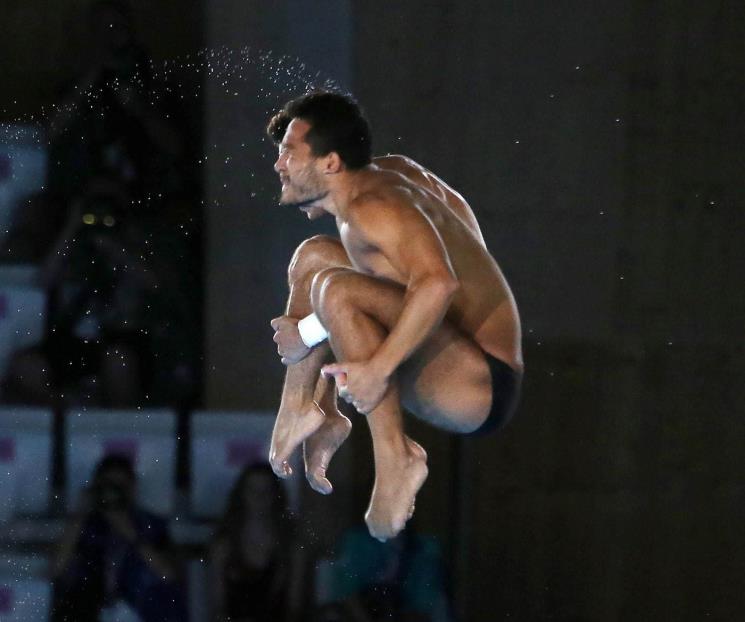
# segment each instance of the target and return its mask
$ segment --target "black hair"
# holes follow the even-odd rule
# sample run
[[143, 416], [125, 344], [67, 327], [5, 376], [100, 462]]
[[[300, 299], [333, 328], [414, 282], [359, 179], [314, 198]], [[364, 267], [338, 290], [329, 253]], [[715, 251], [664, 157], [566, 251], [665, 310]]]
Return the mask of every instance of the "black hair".
[[270, 520], [277, 525], [280, 539], [278, 543], [279, 551], [279, 561], [283, 564], [288, 564], [292, 554], [292, 549], [295, 545], [296, 529], [295, 517], [289, 509], [284, 488], [267, 463], [251, 463], [246, 465], [236, 480], [228, 496], [225, 512], [219, 522], [213, 537], [213, 543], [221, 541], [227, 544], [232, 551], [240, 551], [243, 528], [248, 513], [250, 509], [251, 499], [245, 499], [243, 490], [247, 479], [252, 476], [259, 475], [266, 477], [272, 484], [270, 516]]
[[94, 479], [101, 477], [104, 473], [112, 471], [119, 471], [124, 472], [133, 483], [136, 481], [136, 474], [132, 460], [127, 456], [119, 454], [111, 454], [106, 456], [97, 463], [95, 470]]
[[238, 531], [243, 522], [248, 511], [247, 502], [244, 498], [243, 491], [247, 478], [256, 475], [262, 475], [272, 482], [272, 519], [285, 527], [289, 527], [292, 520], [283, 486], [268, 464], [260, 462], [247, 464], [236, 479], [228, 496], [225, 512], [218, 528], [218, 535], [224, 535]]
[[267, 126], [267, 133], [276, 145], [280, 143], [290, 122], [297, 117], [304, 120], [311, 126], [305, 137], [314, 156], [323, 156], [333, 151], [337, 153], [348, 169], [359, 169], [370, 163], [372, 158], [372, 144], [370, 126], [359, 104], [350, 96], [324, 91], [314, 91], [287, 102], [280, 112], [274, 115]]
[[116, 12], [126, 20], [131, 28], [134, 26], [134, 12], [130, 0], [97, 0], [90, 4], [88, 11], [89, 17], [92, 20], [105, 11], [110, 10]]

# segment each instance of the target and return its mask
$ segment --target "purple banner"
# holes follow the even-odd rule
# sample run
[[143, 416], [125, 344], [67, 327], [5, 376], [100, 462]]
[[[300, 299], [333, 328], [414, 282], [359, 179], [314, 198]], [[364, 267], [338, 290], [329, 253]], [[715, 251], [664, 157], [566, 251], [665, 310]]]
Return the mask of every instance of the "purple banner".
[[0, 613], [11, 613], [13, 609], [14, 599], [14, 592], [13, 588], [6, 586], [0, 586]]
[[0, 462], [8, 463], [9, 462], [14, 462], [16, 457], [16, 442], [14, 437], [0, 437]]
[[123, 456], [127, 458], [135, 465], [136, 463], [139, 450], [139, 440], [130, 438], [111, 438], [103, 441], [103, 449], [104, 456], [112, 455]]
[[242, 467], [248, 464], [265, 460], [263, 444], [247, 439], [240, 439], [226, 442], [226, 464], [231, 467]]

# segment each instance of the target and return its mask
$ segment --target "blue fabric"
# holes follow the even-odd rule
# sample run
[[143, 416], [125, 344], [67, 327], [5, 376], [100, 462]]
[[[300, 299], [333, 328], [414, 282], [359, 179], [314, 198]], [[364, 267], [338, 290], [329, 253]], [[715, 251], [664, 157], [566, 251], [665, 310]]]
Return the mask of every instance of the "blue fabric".
[[432, 614], [437, 607], [447, 600], [445, 574], [439, 545], [435, 539], [406, 531], [396, 539], [383, 543], [373, 539], [363, 528], [347, 531], [342, 538], [340, 552], [334, 563], [334, 576], [331, 591], [331, 600], [342, 601], [354, 595], [359, 595], [383, 585], [391, 587], [391, 597], [397, 600], [401, 611]]
[[[89, 592], [89, 596], [98, 593], [100, 602], [97, 608], [121, 598], [146, 622], [179, 622], [187, 620], [183, 587], [177, 583], [166, 581], [155, 573], [132, 544], [111, 529], [107, 521], [101, 515], [93, 514], [84, 525], [73, 560], [62, 580], [71, 593], [79, 592], [79, 586], [88, 585], [95, 588]], [[166, 520], [142, 510], [134, 510], [131, 515], [139, 540], [157, 550], [167, 550], [171, 544]]]

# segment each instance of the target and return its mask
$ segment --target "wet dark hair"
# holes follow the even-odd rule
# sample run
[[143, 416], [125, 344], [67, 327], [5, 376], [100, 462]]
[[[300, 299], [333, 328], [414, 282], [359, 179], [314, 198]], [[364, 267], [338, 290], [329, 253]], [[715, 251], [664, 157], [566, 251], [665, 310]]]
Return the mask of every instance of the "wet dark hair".
[[99, 461], [95, 468], [94, 479], [97, 479], [106, 473], [112, 471], [119, 471], [124, 472], [133, 483], [136, 481], [136, 474], [132, 460], [128, 456], [117, 454], [109, 454]]
[[370, 163], [372, 158], [372, 142], [369, 124], [360, 106], [349, 96], [323, 91], [315, 91], [287, 102], [281, 111], [274, 115], [267, 126], [267, 133], [276, 145], [280, 143], [290, 122], [297, 117], [305, 121], [311, 126], [305, 138], [314, 156], [323, 156], [333, 151], [337, 153], [348, 169], [359, 169]]

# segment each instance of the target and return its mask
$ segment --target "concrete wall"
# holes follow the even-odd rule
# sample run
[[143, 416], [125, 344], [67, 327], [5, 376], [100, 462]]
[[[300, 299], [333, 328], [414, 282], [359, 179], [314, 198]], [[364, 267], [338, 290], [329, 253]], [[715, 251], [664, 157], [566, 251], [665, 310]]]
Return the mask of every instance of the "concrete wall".
[[736, 517], [744, 512], [740, 472], [743, 463], [742, 382], [745, 369], [740, 324], [745, 307], [741, 278], [745, 271], [742, 171], [743, 8], [682, 2], [439, 4], [417, 2], [386, 12], [363, 3], [357, 15], [357, 92], [375, 123], [379, 151], [404, 151], [430, 166], [469, 197], [483, 223], [488, 244], [512, 282], [524, 318], [528, 372], [521, 414], [500, 438], [464, 442], [470, 477], [467, 513], [474, 517], [464, 572], [468, 619], [574, 620], [733, 619], [744, 603], [737, 581], [745, 566], [745, 552]]
[[387, 2], [388, 10], [362, 2], [356, 14], [357, 94], [366, 105], [374, 126], [378, 152], [404, 151], [443, 176], [469, 199], [481, 222], [490, 248], [512, 283], [524, 317], [526, 334], [544, 338], [609, 339], [614, 296], [615, 247], [623, 197], [623, 158], [626, 147], [626, 77], [622, 69], [623, 52], [628, 46], [628, 8], [624, 2], [600, 8], [594, 3], [507, 3], [477, 2], [453, 3], [409, 2], [401, 9]]

